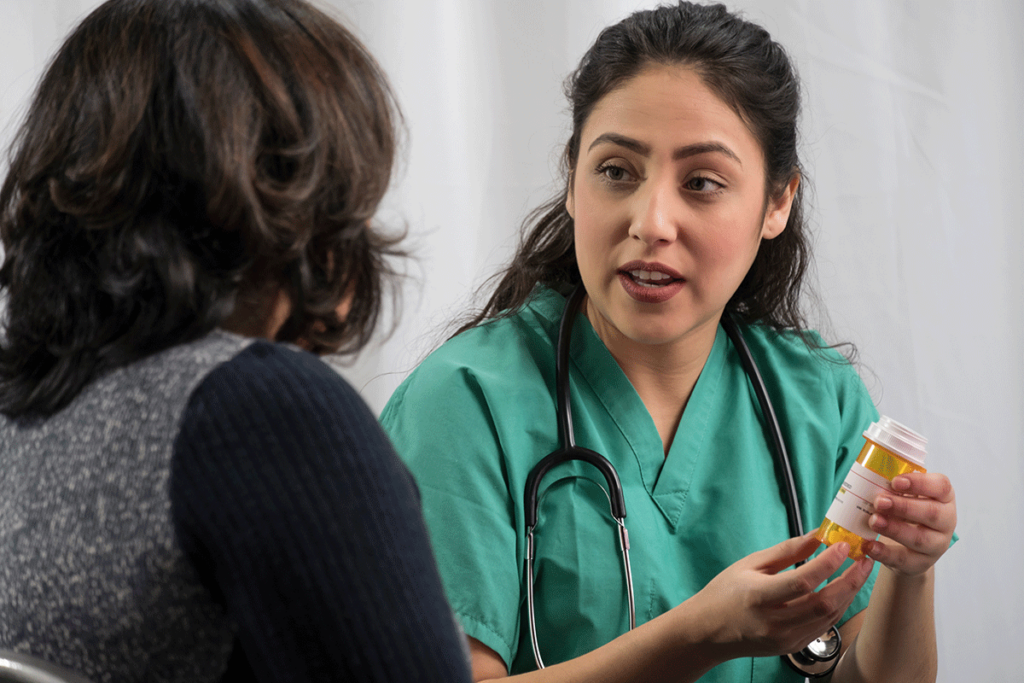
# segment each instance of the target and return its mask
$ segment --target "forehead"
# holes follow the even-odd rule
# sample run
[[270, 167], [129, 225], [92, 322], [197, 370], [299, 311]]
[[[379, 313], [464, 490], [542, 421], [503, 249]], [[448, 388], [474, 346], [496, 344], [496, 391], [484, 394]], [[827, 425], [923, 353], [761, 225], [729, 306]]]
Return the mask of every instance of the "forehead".
[[593, 140], [610, 132], [633, 138], [656, 148], [662, 143], [674, 146], [713, 141], [721, 142], [737, 153], [742, 159], [762, 160], [761, 146], [746, 124], [732, 108], [707, 86], [699, 74], [688, 65], [649, 65], [608, 93], [596, 103], [581, 132], [581, 152], [585, 152]]

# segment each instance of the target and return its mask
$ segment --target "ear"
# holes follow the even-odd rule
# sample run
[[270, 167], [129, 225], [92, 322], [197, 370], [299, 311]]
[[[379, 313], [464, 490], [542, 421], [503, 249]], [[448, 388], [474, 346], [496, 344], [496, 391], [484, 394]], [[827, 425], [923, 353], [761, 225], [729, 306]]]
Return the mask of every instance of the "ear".
[[787, 225], [793, 201], [800, 182], [800, 176], [797, 174], [791, 179], [782, 192], [773, 198], [769, 198], [762, 228], [762, 239], [772, 239], [781, 234]]

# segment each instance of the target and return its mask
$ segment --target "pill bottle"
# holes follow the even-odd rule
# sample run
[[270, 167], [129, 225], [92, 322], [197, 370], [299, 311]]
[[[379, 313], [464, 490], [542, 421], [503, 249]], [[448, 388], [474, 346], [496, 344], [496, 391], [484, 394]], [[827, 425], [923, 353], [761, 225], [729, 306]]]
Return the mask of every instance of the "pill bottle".
[[828, 545], [846, 541], [850, 546], [849, 557], [855, 560], [864, 557], [863, 543], [877, 538], [878, 534], [869, 528], [868, 521], [874, 510], [873, 502], [879, 493], [894, 494], [889, 483], [896, 476], [913, 472], [924, 472], [927, 438], [883, 415], [864, 432], [865, 443], [855, 463], [851, 468], [815, 536], [821, 542]]

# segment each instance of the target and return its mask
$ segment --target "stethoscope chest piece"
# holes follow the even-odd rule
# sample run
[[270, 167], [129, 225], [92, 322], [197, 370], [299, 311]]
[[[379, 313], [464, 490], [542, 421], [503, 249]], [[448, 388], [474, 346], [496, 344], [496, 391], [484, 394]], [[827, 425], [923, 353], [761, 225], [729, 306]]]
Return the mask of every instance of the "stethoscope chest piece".
[[824, 634], [797, 653], [786, 655], [783, 659], [795, 670], [801, 674], [810, 678], [820, 678], [828, 675], [834, 670], [838, 662], [842, 640], [838, 631], [834, 625]]

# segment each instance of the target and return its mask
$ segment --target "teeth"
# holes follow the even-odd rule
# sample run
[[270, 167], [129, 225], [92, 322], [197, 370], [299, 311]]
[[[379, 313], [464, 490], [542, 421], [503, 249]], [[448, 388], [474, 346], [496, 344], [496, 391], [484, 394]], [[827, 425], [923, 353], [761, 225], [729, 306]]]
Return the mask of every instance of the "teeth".
[[629, 273], [640, 284], [648, 286], [657, 286], [653, 283], [670, 280], [670, 276], [664, 273], [656, 271], [650, 271], [634, 270]]

